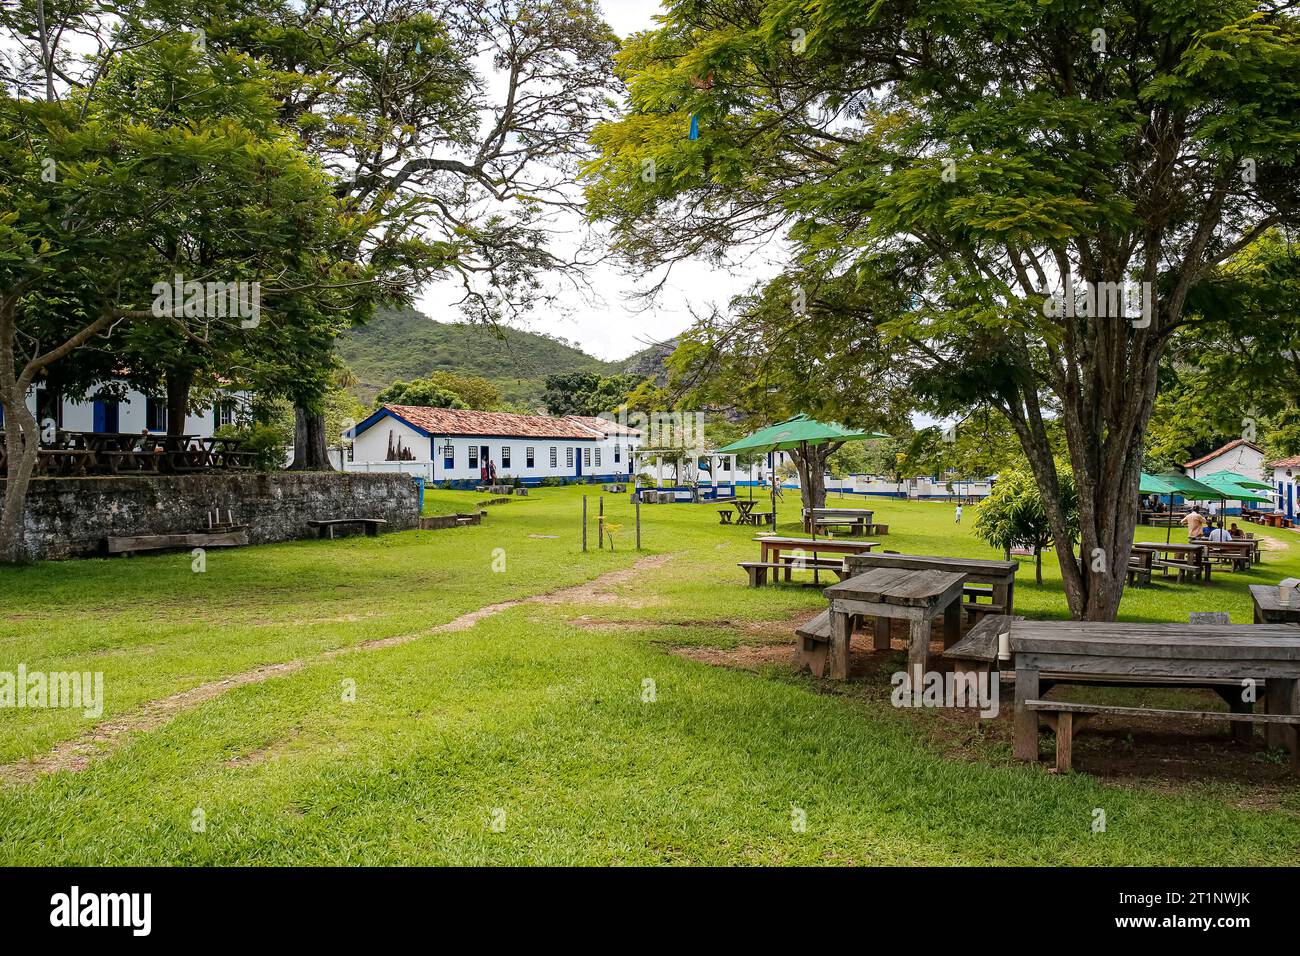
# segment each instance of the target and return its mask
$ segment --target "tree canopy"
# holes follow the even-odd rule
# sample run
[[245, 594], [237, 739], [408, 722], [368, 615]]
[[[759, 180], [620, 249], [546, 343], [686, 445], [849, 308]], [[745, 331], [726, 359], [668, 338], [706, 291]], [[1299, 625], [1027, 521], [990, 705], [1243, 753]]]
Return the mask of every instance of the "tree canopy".
[[[1199, 289], [1267, 235], [1300, 227], [1297, 109], [1300, 105], [1300, 34], [1290, 5], [1239, 0], [1091, 0], [1072, 4], [974, 0], [827, 0], [812, 6], [776, 0], [699, 0], [671, 5], [660, 28], [632, 38], [617, 61], [629, 91], [626, 116], [597, 128], [601, 157], [589, 167], [591, 212], [610, 223], [622, 254], [639, 270], [705, 255], [720, 260], [778, 233], [789, 247], [788, 267], [758, 290], [768, 309], [736, 308], [760, 343], [797, 335], [815, 340], [808, 383], [850, 403], [888, 408], [871, 354], [878, 347], [925, 409], [943, 417], [992, 407], [1011, 424], [1043, 496], [1071, 611], [1083, 618], [1113, 618], [1125, 583], [1121, 570], [1133, 536], [1137, 487], [1162, 356], [1193, 322], [1215, 323], [1224, 316], [1190, 306]], [[1057, 421], [1080, 502], [1080, 549], [1075, 554], [1052, 440]], [[732, 361], [727, 343], [706, 320], [697, 331], [699, 362]]]

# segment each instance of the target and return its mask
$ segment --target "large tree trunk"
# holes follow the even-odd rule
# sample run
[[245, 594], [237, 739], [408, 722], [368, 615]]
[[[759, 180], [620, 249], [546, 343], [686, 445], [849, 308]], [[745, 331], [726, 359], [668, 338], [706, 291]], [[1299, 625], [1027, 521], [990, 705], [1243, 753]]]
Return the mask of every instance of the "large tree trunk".
[[1038, 484], [1056, 548], [1068, 606], [1073, 617], [1081, 620], [1114, 621], [1123, 594], [1136, 523], [1136, 508], [1146, 428], [1154, 406], [1162, 341], [1147, 328], [1133, 332], [1124, 321], [1090, 325], [1086, 347], [1079, 327], [1070, 329], [1079, 360], [1062, 362], [1053, 390], [1060, 399], [1060, 412], [1079, 503], [1079, 538], [1077, 555], [1060, 496], [1056, 465], [1035, 390], [1024, 389], [1009, 415]]
[[294, 458], [290, 470], [334, 471], [328, 456], [324, 414], [309, 412], [300, 407], [295, 407]]
[[825, 473], [829, 457], [842, 446], [842, 441], [828, 444], [809, 446], [806, 450], [794, 449], [789, 453], [796, 466], [800, 482], [801, 496], [804, 509], [825, 508], [826, 502]]
[[188, 404], [194, 378], [194, 373], [192, 369], [169, 370], [166, 377], [166, 396], [168, 415], [166, 432], [168, 436], [177, 436], [185, 434], [185, 427], [188, 414]]
[[3, 406], [5, 427], [5, 447], [8, 463], [4, 489], [3, 508], [0, 512], [0, 562], [13, 564], [26, 562], [29, 557], [26, 550], [24, 517], [26, 494], [37, 464], [40, 441], [39, 423], [26, 405], [25, 397], [10, 387], [0, 391], [0, 402]]

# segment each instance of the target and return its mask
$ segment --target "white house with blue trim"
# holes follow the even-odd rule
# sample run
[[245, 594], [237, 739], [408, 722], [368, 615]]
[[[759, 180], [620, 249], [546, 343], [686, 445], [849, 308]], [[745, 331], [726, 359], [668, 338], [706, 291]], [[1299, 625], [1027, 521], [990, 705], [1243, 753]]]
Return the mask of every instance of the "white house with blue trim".
[[[52, 420], [58, 429], [76, 432], [119, 433], [166, 433], [168, 423], [167, 399], [160, 395], [147, 395], [120, 382], [113, 387], [96, 387], [89, 390], [86, 398], [68, 398], [43, 385], [30, 388], [26, 405], [41, 424]], [[213, 405], [187, 414], [183, 434], [209, 438], [218, 427], [248, 420], [250, 396], [246, 393], [222, 394]], [[0, 428], [4, 427], [3, 412], [0, 408]]]
[[384, 404], [344, 435], [352, 440], [352, 455], [345, 467], [351, 471], [403, 471], [432, 483], [466, 487], [485, 483], [484, 467], [495, 467], [497, 479], [519, 478], [523, 484], [534, 486], [546, 478], [558, 478], [568, 482], [626, 480], [633, 455], [641, 440], [640, 432], [603, 419], [578, 416], [558, 417]]

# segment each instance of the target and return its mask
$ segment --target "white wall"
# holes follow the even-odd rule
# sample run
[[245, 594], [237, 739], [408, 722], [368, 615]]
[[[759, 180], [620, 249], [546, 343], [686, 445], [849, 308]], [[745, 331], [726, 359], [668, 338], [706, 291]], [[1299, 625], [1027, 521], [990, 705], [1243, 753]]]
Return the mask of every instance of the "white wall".
[[1245, 445], [1240, 445], [1202, 464], [1187, 470], [1189, 477], [1198, 478], [1224, 470], [1234, 471], [1247, 477], [1266, 481], [1263, 464], [1265, 457], [1263, 453]]
[[[122, 433], [139, 433], [145, 430], [147, 416], [146, 409], [147, 400], [144, 394], [135, 390], [127, 390], [118, 405], [118, 431]], [[94, 432], [94, 401], [75, 401], [64, 397], [62, 401], [62, 429], [68, 431]], [[216, 411], [212, 408], [207, 408], [187, 416], [184, 434], [210, 437], [216, 429]], [[250, 397], [248, 393], [232, 393], [228, 397], [237, 403], [236, 419], [246, 410]], [[34, 415], [37, 408], [36, 388], [29, 390], [27, 405]]]
[[[581, 474], [600, 476], [629, 473], [629, 437], [598, 439], [569, 439], [526, 437], [472, 436], [434, 437], [431, 448], [430, 438], [392, 416], [381, 419], [359, 434], [353, 441], [352, 461], [347, 470], [366, 471], [366, 464], [383, 465], [368, 470], [381, 471], [402, 463], [387, 462], [390, 434], [413, 452], [416, 461], [404, 464], [414, 467], [395, 469], [423, 475], [431, 480], [481, 480], [482, 447], [486, 445], [490, 459], [496, 464], [498, 478], [538, 479], [548, 477], [575, 477], [578, 473], [578, 455], [582, 456]], [[454, 466], [448, 470], [445, 463], [444, 447], [452, 445]], [[526, 452], [529, 447], [534, 448], [534, 462], [531, 468], [527, 466]], [[621, 445], [619, 461], [614, 461], [614, 446]], [[510, 464], [505, 464], [503, 451], [510, 448]], [[476, 450], [475, 464], [470, 464], [470, 449]], [[551, 466], [550, 452], [555, 448], [555, 467]], [[570, 462], [568, 449], [573, 449], [574, 459]]]

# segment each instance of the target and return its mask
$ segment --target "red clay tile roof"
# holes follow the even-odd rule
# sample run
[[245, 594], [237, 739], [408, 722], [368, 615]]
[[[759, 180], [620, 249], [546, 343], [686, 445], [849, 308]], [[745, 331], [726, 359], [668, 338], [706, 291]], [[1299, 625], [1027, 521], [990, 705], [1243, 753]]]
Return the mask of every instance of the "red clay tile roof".
[[618, 422], [594, 416], [566, 415], [564, 417], [582, 426], [594, 429], [604, 436], [615, 435], [641, 435], [640, 430], [619, 424]]
[[1296, 455], [1267, 462], [1266, 466], [1270, 468], [1276, 468], [1280, 467], [1284, 468], [1300, 466], [1300, 455]]
[[1251, 442], [1244, 439], [1238, 438], [1213, 451], [1206, 455], [1193, 461], [1184, 463], [1183, 468], [1193, 468], [1205, 463], [1239, 446], [1244, 445], [1262, 453], [1263, 449]]
[[437, 436], [452, 435], [470, 435], [572, 439], [593, 439], [597, 437], [588, 430], [563, 418], [498, 412], [408, 406], [385, 404], [384, 407], [411, 424]]

